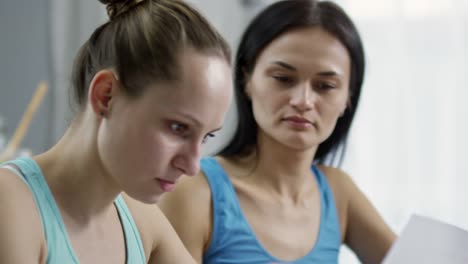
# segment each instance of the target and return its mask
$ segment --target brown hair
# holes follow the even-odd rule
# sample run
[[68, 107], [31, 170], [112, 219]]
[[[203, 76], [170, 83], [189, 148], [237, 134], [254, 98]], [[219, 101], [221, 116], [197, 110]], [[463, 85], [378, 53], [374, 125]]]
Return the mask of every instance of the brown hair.
[[111, 68], [116, 72], [125, 92], [132, 98], [141, 95], [149, 82], [177, 80], [179, 67], [178, 62], [178, 57], [183, 48], [189, 47], [208, 55], [214, 55], [222, 57], [230, 64], [230, 47], [223, 38], [197, 10], [180, 0], [98, 0], [105, 4], [110, 20], [96, 29], [89, 39], [81, 48], [75, 59], [72, 75], [72, 84], [75, 102], [81, 111], [86, 104], [89, 84], [95, 74], [102, 69]]

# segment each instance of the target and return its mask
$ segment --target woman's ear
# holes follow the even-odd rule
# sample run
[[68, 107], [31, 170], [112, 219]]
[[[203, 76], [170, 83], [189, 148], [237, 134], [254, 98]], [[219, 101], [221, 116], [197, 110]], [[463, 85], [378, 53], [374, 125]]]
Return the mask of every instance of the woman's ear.
[[249, 73], [244, 69], [243, 68], [244, 82], [244, 92], [249, 100], [251, 99], [251, 77]]
[[345, 113], [348, 110], [346, 109], [350, 109], [351, 111], [352, 107], [351, 98], [348, 98], [348, 99], [344, 107], [341, 112], [340, 117], [342, 117]]
[[113, 97], [117, 94], [118, 88], [118, 81], [114, 73], [110, 70], [106, 69], [100, 71], [96, 73], [90, 83], [88, 95], [89, 102], [92, 108], [93, 112], [97, 115], [102, 117], [106, 117], [109, 113], [111, 108], [112, 102]]
[[343, 117], [345, 112], [347, 108], [344, 108], [344, 109], [340, 111], [339, 118]]
[[251, 99], [251, 88], [250, 81], [247, 81], [245, 85], [245, 89], [244, 90], [245, 94], [250, 101]]

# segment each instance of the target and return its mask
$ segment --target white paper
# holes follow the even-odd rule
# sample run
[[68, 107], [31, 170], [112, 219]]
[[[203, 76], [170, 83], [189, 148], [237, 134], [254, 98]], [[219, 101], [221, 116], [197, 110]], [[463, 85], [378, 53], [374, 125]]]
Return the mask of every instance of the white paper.
[[413, 215], [405, 227], [385, 258], [382, 264], [415, 264], [419, 263], [428, 264], [468, 264], [468, 231], [449, 224], [438, 221], [430, 218], [417, 215]]

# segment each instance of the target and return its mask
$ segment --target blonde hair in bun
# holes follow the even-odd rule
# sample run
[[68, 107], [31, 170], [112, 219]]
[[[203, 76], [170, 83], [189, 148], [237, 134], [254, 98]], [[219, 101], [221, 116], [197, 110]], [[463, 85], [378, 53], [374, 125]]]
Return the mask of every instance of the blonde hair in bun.
[[106, 68], [114, 70], [126, 95], [134, 98], [140, 96], [148, 87], [148, 83], [160, 81], [174, 81], [180, 79], [180, 72], [179, 57], [185, 48], [191, 48], [202, 54], [218, 56], [224, 59], [230, 64], [230, 48], [226, 41], [206, 19], [194, 8], [182, 0], [98, 0], [106, 5], [110, 20], [98, 27], [83, 45], [75, 59], [72, 75], [73, 107], [75, 111], [82, 111], [86, 105], [89, 85], [94, 75], [99, 71]]
[[145, 0], [98, 0], [102, 3], [106, 5], [106, 7], [107, 13], [110, 19], [111, 20], [112, 20], [116, 17], [126, 12], [131, 9], [138, 4], [144, 1]]

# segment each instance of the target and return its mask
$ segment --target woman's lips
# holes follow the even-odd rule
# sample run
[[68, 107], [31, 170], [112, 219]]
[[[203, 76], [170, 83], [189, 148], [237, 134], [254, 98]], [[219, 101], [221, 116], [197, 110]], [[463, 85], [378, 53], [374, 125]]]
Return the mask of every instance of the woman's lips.
[[164, 192], [170, 192], [174, 190], [176, 185], [176, 182], [172, 181], [165, 180], [163, 179], [158, 179], [160, 178], [156, 179], [159, 183], [161, 188]]
[[285, 121], [291, 126], [294, 128], [299, 129], [305, 129], [313, 127], [313, 123], [307, 119], [302, 117], [294, 116], [290, 117], [284, 118], [284, 122]]

